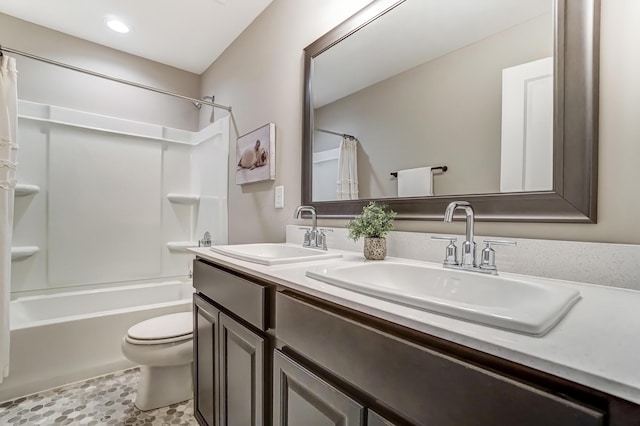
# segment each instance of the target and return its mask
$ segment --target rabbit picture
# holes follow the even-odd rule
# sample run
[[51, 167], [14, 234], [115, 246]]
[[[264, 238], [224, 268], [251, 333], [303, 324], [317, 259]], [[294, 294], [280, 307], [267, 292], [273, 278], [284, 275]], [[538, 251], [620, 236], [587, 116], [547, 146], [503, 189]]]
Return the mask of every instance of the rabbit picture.
[[237, 165], [239, 169], [242, 168], [252, 170], [258, 167], [264, 166], [267, 162], [268, 156], [268, 151], [264, 148], [260, 146], [261, 144], [260, 140], [256, 140], [255, 146], [246, 148], [242, 154], [239, 161]]

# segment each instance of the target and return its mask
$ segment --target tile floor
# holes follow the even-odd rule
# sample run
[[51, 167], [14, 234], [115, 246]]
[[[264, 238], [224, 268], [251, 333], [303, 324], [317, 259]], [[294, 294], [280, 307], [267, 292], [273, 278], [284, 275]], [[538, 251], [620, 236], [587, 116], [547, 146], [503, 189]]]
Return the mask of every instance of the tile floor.
[[197, 425], [193, 412], [193, 400], [146, 412], [139, 411], [133, 403], [138, 381], [139, 369], [132, 369], [46, 391], [0, 404], [0, 425], [12, 426], [17, 425], [125, 425], [163, 426], [168, 425]]

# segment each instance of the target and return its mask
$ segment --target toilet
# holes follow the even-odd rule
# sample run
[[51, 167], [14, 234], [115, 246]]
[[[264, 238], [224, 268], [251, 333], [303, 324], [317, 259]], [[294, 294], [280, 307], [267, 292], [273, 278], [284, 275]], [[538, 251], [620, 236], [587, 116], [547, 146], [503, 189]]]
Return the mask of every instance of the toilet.
[[146, 411], [187, 400], [193, 398], [193, 379], [192, 374], [193, 352], [193, 312], [182, 312], [162, 316], [143, 321], [131, 327], [122, 341], [122, 352], [127, 359], [141, 366], [141, 371], [135, 404], [141, 411]]

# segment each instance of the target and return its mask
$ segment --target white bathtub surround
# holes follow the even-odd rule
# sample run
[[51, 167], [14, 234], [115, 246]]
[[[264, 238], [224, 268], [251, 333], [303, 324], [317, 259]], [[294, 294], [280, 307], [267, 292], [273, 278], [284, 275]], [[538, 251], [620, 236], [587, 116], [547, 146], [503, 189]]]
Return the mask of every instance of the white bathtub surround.
[[0, 386], [0, 402], [87, 378], [116, 371], [133, 366], [122, 354], [120, 346], [123, 337], [131, 326], [144, 320], [161, 315], [191, 310], [193, 288], [190, 282], [173, 281], [153, 284], [145, 284], [61, 293], [43, 296], [19, 297], [11, 302], [11, 355], [12, 359], [11, 374]]
[[[636, 268], [640, 256], [640, 245], [527, 239], [504, 237], [487, 237], [475, 235], [479, 255], [484, 246], [483, 239], [504, 239], [516, 241], [517, 247], [495, 247], [496, 255], [496, 263], [499, 272], [507, 272], [554, 279], [574, 281], [635, 290], [640, 291], [640, 268]], [[446, 241], [431, 241], [431, 235], [443, 236], [446, 234], [438, 234], [392, 231], [387, 236], [387, 247], [389, 256], [440, 263], [444, 261]], [[348, 231], [344, 228], [331, 228], [334, 232], [327, 232], [328, 248], [362, 252], [362, 240], [356, 243], [348, 239]], [[304, 230], [300, 230], [298, 225], [287, 225], [286, 238], [288, 243], [301, 244], [303, 240]], [[460, 252], [460, 246], [464, 239], [464, 234], [458, 236], [457, 245]]]
[[[147, 280], [165, 280], [189, 275], [192, 256], [168, 243], [191, 243], [201, 238], [200, 229], [209, 231], [218, 244], [227, 242], [227, 185], [229, 118], [223, 117], [200, 131], [193, 132], [20, 100], [18, 104], [21, 163], [17, 178], [19, 182], [39, 187], [39, 194], [15, 198], [16, 217], [21, 217], [14, 225], [14, 247], [39, 247], [40, 251], [32, 256], [14, 261], [11, 279], [12, 292], [21, 294], [53, 289]], [[175, 199], [193, 201], [183, 205]]]
[[39, 252], [39, 247], [35, 246], [21, 246], [17, 247], [12, 245], [11, 250], [11, 260], [13, 261], [22, 260], [31, 257]]
[[14, 211], [15, 173], [17, 161], [17, 74], [15, 58], [4, 55], [0, 57], [0, 384], [9, 373], [10, 344], [9, 325], [9, 310], [11, 271], [11, 255], [13, 220]]

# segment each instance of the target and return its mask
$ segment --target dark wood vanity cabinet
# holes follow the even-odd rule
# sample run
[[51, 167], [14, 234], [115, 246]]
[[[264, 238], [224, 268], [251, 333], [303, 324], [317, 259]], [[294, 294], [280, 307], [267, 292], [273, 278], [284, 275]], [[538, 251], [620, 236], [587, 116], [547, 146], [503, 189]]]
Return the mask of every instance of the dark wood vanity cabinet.
[[251, 331], [221, 312], [219, 325], [220, 337], [219, 363], [220, 369], [220, 425], [237, 425], [260, 426], [265, 424], [264, 417], [265, 353], [266, 349], [265, 338]]
[[218, 339], [219, 311], [212, 305], [196, 294], [194, 298], [194, 411], [201, 426], [218, 426], [217, 416], [219, 411], [217, 392], [219, 383], [217, 362], [218, 358]]
[[[203, 426], [260, 426], [271, 423], [265, 420], [268, 416], [265, 404], [265, 383], [270, 383], [266, 374], [267, 356], [270, 347], [267, 336], [260, 330], [255, 328], [255, 324], [266, 326], [261, 316], [254, 311], [256, 304], [264, 307], [264, 289], [246, 281], [242, 284], [256, 287], [241, 287], [237, 281], [242, 279], [202, 262], [196, 262], [194, 268], [194, 282], [197, 289], [208, 289], [207, 293], [194, 294], [194, 409], [197, 420]], [[254, 297], [254, 305], [249, 301], [245, 304], [242, 299], [249, 293]], [[230, 311], [228, 307], [220, 304], [218, 300], [224, 300], [231, 306], [236, 307], [236, 312]], [[250, 321], [239, 315], [249, 308], [252, 312], [246, 316]]]
[[[460, 360], [443, 354], [326, 310], [288, 294], [278, 293], [276, 297], [276, 335], [289, 349], [324, 371], [331, 377], [336, 377], [365, 392], [365, 398], [389, 408], [411, 424], [448, 426], [479, 425], [525, 425], [591, 426], [604, 425], [605, 415], [600, 410], [572, 401]], [[373, 413], [370, 424], [388, 424]]]
[[365, 407], [360, 404], [338, 389], [287, 356], [281, 352], [275, 350], [273, 363], [274, 371], [274, 388], [273, 395], [274, 403], [273, 422], [274, 426], [300, 425], [327, 426], [363, 426]]
[[380, 426], [430, 425], [447, 426], [485, 425], [604, 426], [640, 426], [640, 406], [551, 375], [382, 320], [198, 259], [194, 266], [194, 285], [199, 293], [194, 296], [194, 319], [195, 409], [197, 419], [202, 426], [252, 425], [297, 426], [335, 425]]
[[241, 425], [263, 425], [264, 414], [265, 350], [265, 339], [218, 310], [210, 303], [198, 295], [194, 295], [194, 308], [195, 322], [194, 347], [195, 389], [194, 410], [201, 425], [206, 426]]
[[384, 418], [373, 410], [368, 410], [367, 417], [367, 426], [400, 426]]
[[324, 379], [280, 351], [276, 350], [274, 354], [273, 366], [274, 376], [273, 380], [274, 384], [273, 397], [274, 401], [273, 420], [273, 426], [303, 425], [315, 426], [399, 426], [352, 398], [344, 391]]

